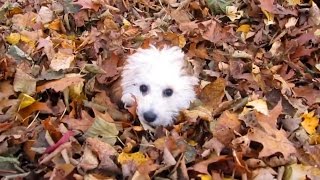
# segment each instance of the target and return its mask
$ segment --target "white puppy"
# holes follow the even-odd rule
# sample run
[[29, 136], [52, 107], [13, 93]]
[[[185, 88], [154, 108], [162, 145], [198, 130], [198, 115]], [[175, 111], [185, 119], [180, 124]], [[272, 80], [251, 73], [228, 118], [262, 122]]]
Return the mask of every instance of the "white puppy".
[[137, 114], [139, 119], [152, 126], [157, 126], [161, 125], [166, 126], [170, 125], [174, 122], [174, 118], [178, 115], [180, 110], [188, 108], [190, 104], [195, 98], [194, 86], [198, 83], [198, 79], [195, 77], [187, 73], [185, 66], [186, 62], [185, 61], [184, 54], [179, 47], [175, 47], [158, 49], [152, 45], [149, 49], [138, 49], [137, 52], [129, 56], [123, 70], [122, 75], [121, 88], [122, 86], [122, 97], [121, 99], [125, 106], [132, 106], [136, 100], [137, 106]]

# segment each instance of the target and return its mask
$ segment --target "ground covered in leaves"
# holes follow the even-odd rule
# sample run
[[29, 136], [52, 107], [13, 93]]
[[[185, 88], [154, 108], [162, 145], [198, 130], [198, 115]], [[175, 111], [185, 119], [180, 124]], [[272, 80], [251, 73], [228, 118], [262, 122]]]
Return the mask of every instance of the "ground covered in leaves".
[[[319, 124], [320, 106], [320, 65], [319, 56], [320, 20], [319, 1], [295, 0], [167, 0], [58, 0], [54, 1], [36, 0], [0, 1], [0, 175], [5, 179], [156, 179], [267, 179], [320, 179], [320, 173], [320, 129]], [[182, 111], [173, 127], [158, 127], [152, 131], [144, 129], [136, 117], [134, 109], [124, 110], [115, 100], [119, 95], [119, 78], [126, 56], [140, 47], [146, 47], [150, 44], [180, 46], [189, 58], [195, 74], [200, 78], [200, 85], [196, 87], [198, 99], [189, 110]]]

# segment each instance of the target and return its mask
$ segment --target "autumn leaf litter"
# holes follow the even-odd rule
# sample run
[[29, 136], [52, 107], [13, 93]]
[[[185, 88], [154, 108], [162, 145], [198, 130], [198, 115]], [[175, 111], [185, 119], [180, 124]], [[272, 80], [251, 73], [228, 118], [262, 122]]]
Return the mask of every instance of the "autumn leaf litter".
[[[0, 155], [0, 175], [5, 179], [105, 179], [222, 179], [226, 178], [241, 179], [320, 179], [320, 129], [319, 124], [320, 106], [320, 68], [319, 55], [320, 18], [319, 1], [283, 0], [207, 1], [179, 0], [149, 1], [59, 0], [50, 2], [26, 0], [22, 1], [0, 1]], [[201, 81], [196, 89], [198, 98], [188, 110], [183, 110], [172, 127], [159, 127], [150, 131], [136, 119], [135, 109], [123, 110], [116, 101], [120, 96], [118, 80], [126, 57], [140, 47], [148, 47], [151, 43], [157, 46], [172, 45], [181, 47], [189, 58], [191, 67]]]

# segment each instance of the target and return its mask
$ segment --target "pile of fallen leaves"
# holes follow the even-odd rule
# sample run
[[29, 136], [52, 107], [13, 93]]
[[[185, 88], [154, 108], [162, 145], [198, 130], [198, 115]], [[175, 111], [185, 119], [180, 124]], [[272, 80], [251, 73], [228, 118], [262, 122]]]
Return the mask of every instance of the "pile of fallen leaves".
[[[305, 0], [144, 0], [57, 0], [51, 1], [39, 0], [0, 1], [0, 175], [6, 179], [151, 179], [257, 179], [320, 179], [320, 128], [319, 124], [320, 106], [320, 62], [319, 58], [320, 18], [319, 1]], [[119, 78], [126, 56], [140, 47], [146, 47], [150, 45], [175, 45], [181, 47], [190, 59], [195, 74], [199, 76], [198, 99], [189, 110], [182, 111], [173, 127], [158, 127], [152, 132], [143, 128], [137, 119], [133, 109], [123, 110], [115, 100], [119, 95]]]

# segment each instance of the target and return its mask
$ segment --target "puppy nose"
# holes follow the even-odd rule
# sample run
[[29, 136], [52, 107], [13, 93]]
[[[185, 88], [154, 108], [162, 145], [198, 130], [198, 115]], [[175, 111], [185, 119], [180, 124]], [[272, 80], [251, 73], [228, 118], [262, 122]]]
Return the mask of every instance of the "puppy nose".
[[146, 111], [148, 112], [144, 112], [143, 115], [144, 119], [148, 122], [150, 123], [151, 122], [155, 121], [157, 117], [157, 116], [154, 112], [150, 111]]

